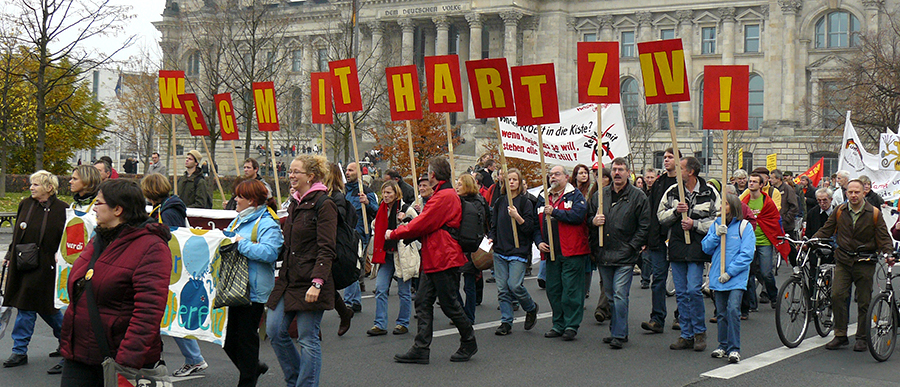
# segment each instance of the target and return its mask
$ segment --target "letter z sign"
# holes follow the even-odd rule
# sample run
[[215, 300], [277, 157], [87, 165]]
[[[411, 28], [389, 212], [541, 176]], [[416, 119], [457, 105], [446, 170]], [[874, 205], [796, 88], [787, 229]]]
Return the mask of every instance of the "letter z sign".
[[578, 42], [577, 47], [578, 96], [580, 103], [606, 103], [615, 104], [620, 102], [619, 79], [619, 47], [617, 42]]
[[666, 40], [638, 43], [638, 49], [646, 101], [647, 104], [655, 104], [690, 101], [688, 82], [684, 60], [684, 52], [681, 39]]

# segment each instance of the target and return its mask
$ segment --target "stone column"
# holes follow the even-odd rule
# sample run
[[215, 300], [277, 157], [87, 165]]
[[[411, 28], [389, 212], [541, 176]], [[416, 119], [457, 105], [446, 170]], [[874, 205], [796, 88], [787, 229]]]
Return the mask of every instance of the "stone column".
[[382, 59], [384, 44], [383, 38], [384, 34], [384, 29], [385, 27], [383, 23], [379, 21], [372, 21], [368, 23], [368, 27], [371, 32], [371, 43], [372, 57], [377, 65], [376, 73], [382, 71], [383, 67], [383, 63]]
[[397, 21], [402, 30], [401, 57], [401, 64], [406, 65], [413, 64], [414, 52], [414, 35], [415, 25], [413, 20], [409, 18], [403, 18]]
[[612, 24], [613, 22], [613, 15], [602, 15], [598, 17], [598, 21], [600, 25], [600, 41], [611, 41], [616, 40], [613, 36]]
[[[482, 59], [482, 47], [483, 19], [481, 14], [477, 13], [468, 13], [465, 17], [469, 25], [469, 30], [470, 34], [468, 52], [468, 60], [478, 60]], [[466, 115], [467, 119], [475, 119], [471, 98], [468, 91], [468, 84], [467, 73], [462, 65], [461, 72], [463, 75], [464, 83], [463, 88], [464, 88], [467, 101], [466, 106]]]
[[880, 9], [882, 5], [883, 7], [884, 0], [862, 0], [862, 4], [863, 4], [865, 8], [866, 18], [866, 31], [871, 34], [877, 33], [879, 29], [880, 19]]
[[722, 47], [722, 65], [730, 65], [734, 64], [735, 42], [735, 7], [723, 7], [718, 10], [722, 19]]
[[795, 50], [797, 29], [796, 18], [802, 6], [802, 0], [779, 0], [784, 19], [783, 64], [783, 87], [782, 120], [791, 121], [796, 121], [796, 116], [795, 97], [797, 57]]
[[523, 13], [513, 10], [500, 12], [500, 16], [504, 23], [504, 56], [507, 60], [509, 67], [516, 66], [518, 63], [517, 59], [518, 55], [517, 44], [517, 29], [519, 20], [523, 17]]
[[636, 42], [657, 40], [656, 37], [652, 36], [652, 16], [651, 12], [647, 11], [643, 11], [636, 14], [639, 26], [639, 34], [636, 38]]
[[573, 107], [577, 105], [577, 71], [577, 43], [581, 38], [576, 29], [577, 19], [570, 16], [566, 18], [566, 37], [569, 43], [560, 51], [565, 53], [565, 58], [572, 58], [561, 62], [558, 74], [565, 74], [567, 75], [562, 82], [566, 86], [563, 88], [573, 91], [568, 93], [563, 92], [559, 98], [561, 106]]
[[[683, 48], [685, 52], [684, 58], [688, 79], [689, 85], [693, 85], [693, 77], [694, 73], [692, 65], [692, 55], [694, 50], [693, 43], [693, 12], [690, 10], [680, 10], [676, 12], [676, 16], [680, 24], [680, 36], [683, 42]], [[692, 106], [691, 101], [679, 102], [679, 122], [690, 122], [693, 128], [699, 128], [694, 119], [695, 117], [699, 120], [699, 112], [692, 111]], [[700, 96], [695, 90], [691, 90], [691, 95]]]
[[438, 16], [431, 18], [436, 27], [435, 55], [447, 55], [449, 48], [449, 30], [450, 24], [448, 18], [445, 16]]
[[467, 25], [463, 24], [456, 24], [456, 30], [459, 31], [459, 36], [457, 48], [457, 54], [459, 58], [462, 82], [462, 97], [464, 102], [463, 105], [464, 111], [458, 114], [458, 122], [464, 121], [468, 117], [469, 107], [469, 88], [467, 80], [467, 75], [464, 62], [470, 58], [471, 52], [470, 32]]

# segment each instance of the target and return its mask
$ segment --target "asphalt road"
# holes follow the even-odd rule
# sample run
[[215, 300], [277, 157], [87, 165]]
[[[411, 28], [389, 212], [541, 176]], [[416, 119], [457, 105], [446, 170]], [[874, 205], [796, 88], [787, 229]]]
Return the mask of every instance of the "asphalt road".
[[[715, 345], [716, 327], [709, 323], [710, 347], [706, 352], [672, 351], [667, 346], [678, 338], [678, 332], [670, 329], [671, 317], [663, 334], [645, 334], [638, 325], [650, 315], [650, 292], [640, 289], [638, 277], [633, 281], [629, 321], [630, 341], [623, 350], [612, 350], [600, 340], [609, 334], [608, 323], [596, 324], [592, 314], [598, 288], [595, 277], [584, 320], [576, 340], [571, 342], [545, 338], [541, 335], [550, 328], [549, 308], [544, 291], [538, 288], [534, 276], [526, 280], [527, 287], [541, 307], [540, 320], [533, 331], [523, 331], [523, 312], [519, 311], [511, 335], [503, 337], [493, 335], [499, 319], [495, 285], [486, 283], [483, 303], [476, 311], [479, 351], [469, 363], [450, 363], [449, 358], [458, 345], [458, 335], [447, 319], [437, 310], [430, 365], [394, 364], [392, 356], [411, 347], [415, 330], [414, 324], [409, 335], [367, 337], [365, 331], [371, 327], [374, 314], [374, 300], [368, 291], [363, 302], [363, 311], [354, 318], [351, 330], [343, 337], [336, 337], [338, 315], [327, 311], [323, 320], [323, 361], [321, 384], [327, 386], [440, 386], [473, 385], [483, 386], [538, 385], [571, 386], [616, 385], [652, 386], [772, 386], [776, 385], [829, 386], [900, 386], [900, 353], [884, 363], [877, 363], [867, 352], [857, 353], [850, 350], [826, 351], [821, 346], [827, 339], [818, 338], [813, 330], [801, 348], [787, 350], [781, 345], [774, 328], [774, 311], [765, 305], [742, 324], [742, 362], [734, 366], [708, 356]], [[30, 348], [28, 366], [0, 370], [0, 386], [52, 386], [58, 384], [58, 376], [47, 375], [45, 371], [57, 362], [46, 355], [55, 348], [56, 342], [47, 324], [39, 321]], [[236, 386], [237, 372], [221, 349], [212, 344], [200, 343], [210, 368], [199, 376], [175, 381], [177, 386]], [[284, 386], [280, 368], [268, 343], [262, 343], [261, 358], [270, 365], [270, 371], [260, 379], [260, 386]], [[183, 360], [172, 339], [164, 338], [164, 356], [171, 370], [178, 368]], [[11, 341], [8, 332], [0, 341], [0, 361], [10, 356]], [[390, 316], [397, 317], [396, 286], [390, 299]], [[736, 374], [736, 370], [747, 372], [729, 379], [720, 379], [702, 374]], [[712, 317], [712, 302], [706, 299], [706, 318]], [[670, 313], [676, 307], [673, 297], [668, 299]], [[785, 269], [777, 279], [779, 284], [787, 277]], [[368, 279], [369, 291], [375, 285]]]

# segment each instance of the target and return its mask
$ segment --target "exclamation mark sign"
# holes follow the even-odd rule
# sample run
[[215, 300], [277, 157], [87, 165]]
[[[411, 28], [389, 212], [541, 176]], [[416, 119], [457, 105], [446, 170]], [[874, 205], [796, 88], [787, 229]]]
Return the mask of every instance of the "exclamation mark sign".
[[318, 81], [319, 115], [326, 115], [326, 103], [328, 103], [331, 101], [326, 101], [325, 78], [321, 78], [316, 81]]
[[732, 86], [732, 77], [719, 77], [720, 91], [720, 117], [719, 121], [724, 123], [725, 122], [731, 122], [731, 116], [729, 112], [731, 104]]

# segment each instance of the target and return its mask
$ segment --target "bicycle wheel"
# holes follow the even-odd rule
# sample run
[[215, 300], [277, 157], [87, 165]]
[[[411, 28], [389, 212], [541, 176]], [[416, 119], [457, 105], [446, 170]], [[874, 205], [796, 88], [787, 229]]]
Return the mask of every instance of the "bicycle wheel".
[[782, 343], [789, 348], [793, 348], [799, 345], [804, 339], [808, 328], [809, 310], [807, 291], [800, 278], [792, 277], [784, 283], [779, 291], [776, 303], [776, 313], [775, 317], [778, 336]]
[[674, 282], [672, 277], [672, 273], [670, 272], [666, 282], [666, 286], [665, 289], [667, 297], [671, 297], [675, 295], [675, 289]]
[[833, 319], [831, 283], [832, 283], [831, 270], [824, 273], [820, 272], [820, 276], [824, 277], [817, 279], [817, 299], [813, 304], [813, 315], [814, 323], [817, 333], [822, 337], [827, 337], [833, 329]]
[[868, 347], [871, 354], [877, 361], [882, 362], [890, 358], [895, 346], [897, 333], [896, 308], [895, 302], [889, 298], [887, 293], [879, 293], [871, 302], [867, 313], [870, 326], [868, 340]]

